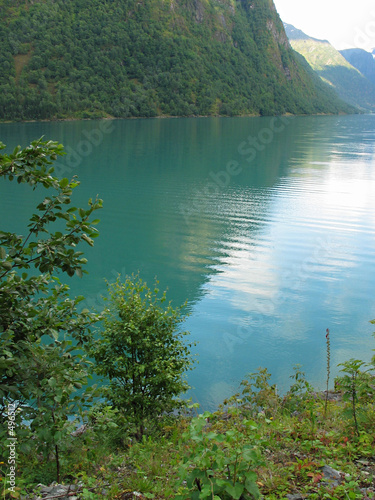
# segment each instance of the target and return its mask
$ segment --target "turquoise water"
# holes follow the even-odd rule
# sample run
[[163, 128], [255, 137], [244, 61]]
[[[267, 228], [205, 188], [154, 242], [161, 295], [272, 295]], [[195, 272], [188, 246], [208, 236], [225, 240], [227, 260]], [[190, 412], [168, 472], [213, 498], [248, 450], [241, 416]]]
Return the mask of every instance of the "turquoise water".
[[[86, 295], [85, 305], [100, 309], [105, 288], [104, 279], [114, 280], [118, 273], [127, 274], [138, 271], [150, 283], [156, 275], [176, 306], [188, 299], [190, 315], [185, 324], [197, 346], [199, 365], [187, 376], [193, 388], [191, 395], [205, 409], [213, 408], [234, 391], [245, 375], [260, 366], [267, 367], [281, 391], [288, 387], [293, 365], [300, 363], [310, 382], [323, 389], [325, 381], [325, 329], [331, 328], [332, 365], [353, 357], [370, 360], [375, 345], [370, 320], [375, 318], [374, 286], [375, 280], [375, 115], [333, 117], [157, 119], [15, 124], [0, 124], [0, 140], [12, 148], [44, 135], [65, 145], [68, 155], [56, 165], [56, 172], [62, 176], [78, 175], [81, 183], [75, 194], [75, 204], [82, 206], [98, 194], [104, 201], [95, 248], [86, 248], [89, 276], [69, 280], [72, 293]], [[1, 184], [1, 229], [24, 231], [28, 215], [43, 194], [33, 193], [25, 186]]]

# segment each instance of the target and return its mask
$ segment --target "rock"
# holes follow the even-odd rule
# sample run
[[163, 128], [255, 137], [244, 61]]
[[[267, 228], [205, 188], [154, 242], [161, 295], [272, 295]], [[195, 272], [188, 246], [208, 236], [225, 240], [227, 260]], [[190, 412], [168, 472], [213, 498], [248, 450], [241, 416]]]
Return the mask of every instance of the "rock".
[[357, 459], [359, 460], [355, 460], [355, 463], [360, 464], [365, 466], [369, 466], [370, 464], [371, 463], [367, 460], [361, 459]]
[[368, 499], [369, 500], [374, 497], [374, 488], [361, 488], [361, 493], [364, 495], [364, 499]]
[[47, 500], [50, 498], [56, 498], [59, 500], [78, 500], [78, 496], [73, 493], [77, 490], [77, 485], [61, 485], [53, 482], [50, 486], [47, 486], [40, 484], [36, 487], [39, 491], [38, 495], [29, 497], [25, 497], [34, 500]]
[[287, 500], [303, 500], [303, 497], [298, 493], [296, 494], [287, 494], [286, 496]]
[[328, 484], [335, 487], [341, 484], [343, 479], [342, 474], [338, 471], [326, 465], [321, 468], [324, 479], [321, 481]]
[[54, 497], [58, 496], [62, 500], [68, 499], [73, 500], [78, 498], [71, 494], [76, 490], [76, 486], [72, 485], [63, 485], [57, 484], [53, 486], [47, 487], [41, 489], [42, 498]]
[[81, 435], [86, 432], [89, 427], [88, 424], [83, 424], [77, 429], [71, 433], [72, 438], [73, 437], [76, 437]]
[[326, 391], [316, 392], [312, 392], [312, 396], [316, 399], [320, 399], [324, 401], [327, 396], [328, 401], [334, 401], [338, 402], [342, 401], [342, 394], [339, 392], [334, 391], [329, 389], [328, 393], [328, 397]]

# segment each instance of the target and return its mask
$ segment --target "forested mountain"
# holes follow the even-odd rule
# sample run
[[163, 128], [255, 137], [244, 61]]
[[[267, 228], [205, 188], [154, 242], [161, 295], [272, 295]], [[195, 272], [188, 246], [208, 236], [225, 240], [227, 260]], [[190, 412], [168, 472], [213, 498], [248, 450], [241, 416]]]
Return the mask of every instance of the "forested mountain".
[[324, 81], [331, 85], [342, 99], [364, 111], [375, 112], [375, 85], [371, 82], [357, 69], [353, 66], [326, 40], [320, 40], [310, 37], [290, 24], [284, 23], [286, 33], [293, 48], [305, 58], [311, 67], [321, 78]]
[[304, 60], [292, 50], [272, 0], [0, 0], [0, 119], [22, 120], [73, 117], [82, 118], [110, 116], [119, 117], [146, 117], [162, 115], [219, 115], [303, 113], [332, 113], [353, 111], [314, 75]]
[[355, 48], [351, 49], [341, 50], [340, 52], [343, 56], [350, 64], [356, 68], [368, 79], [375, 85], [375, 61], [373, 53], [369, 53], [363, 49]]

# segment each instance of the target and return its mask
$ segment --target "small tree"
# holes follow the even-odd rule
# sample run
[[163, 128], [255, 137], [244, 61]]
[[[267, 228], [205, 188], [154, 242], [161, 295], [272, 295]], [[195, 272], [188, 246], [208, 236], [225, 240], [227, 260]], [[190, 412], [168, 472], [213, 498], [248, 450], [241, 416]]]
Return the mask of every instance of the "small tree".
[[72, 440], [72, 433], [77, 425], [77, 417], [83, 417], [83, 410], [93, 401], [90, 396], [94, 394], [94, 387], [87, 387], [85, 392], [79, 390], [88, 383], [89, 373], [89, 362], [77, 352], [76, 348], [70, 340], [57, 341], [46, 345], [40, 339], [35, 343], [19, 342], [20, 352], [18, 358], [18, 368], [26, 377], [26, 386], [28, 397], [27, 406], [23, 405], [21, 417], [30, 423], [30, 428], [24, 428], [24, 439], [20, 449], [27, 454], [33, 451], [36, 446], [36, 451], [43, 454], [45, 460], [50, 461], [50, 454], [54, 452], [56, 468], [56, 480], [60, 483], [61, 458], [62, 454], [68, 451]]
[[110, 403], [135, 425], [137, 437], [141, 438], [144, 433], [146, 420], [150, 421], [162, 414], [171, 412], [185, 404], [177, 397], [189, 388], [182, 374], [191, 367], [190, 344], [183, 343], [182, 339], [189, 332], [178, 332], [178, 326], [185, 320], [180, 308], [173, 309], [170, 304], [163, 308], [166, 297], [166, 292], [160, 298], [156, 287], [152, 290], [139, 277], [134, 275], [122, 284], [119, 277], [116, 282], [108, 285], [109, 295], [109, 307], [104, 310], [104, 329], [99, 340], [93, 345], [92, 352], [96, 362], [96, 372], [109, 378], [109, 386], [103, 390]]
[[[98, 232], [90, 219], [94, 211], [102, 207], [101, 200], [90, 201], [87, 209], [71, 207], [72, 190], [80, 184], [76, 179], [59, 178], [54, 175], [53, 162], [60, 155], [64, 154], [62, 145], [52, 141], [37, 140], [24, 149], [17, 147], [12, 154], [0, 154], [0, 181], [15, 181], [26, 184], [38, 192], [42, 191], [41, 199], [34, 213], [30, 214], [29, 223], [23, 234], [0, 230], [0, 425], [0, 452], [6, 452], [6, 439], [8, 435], [6, 424], [9, 405], [17, 406], [17, 439], [24, 438], [18, 449], [26, 452], [36, 445], [47, 454], [53, 449], [56, 455], [57, 480], [60, 472], [59, 449], [71, 431], [68, 419], [85, 398], [75, 393], [75, 389], [86, 381], [88, 374], [88, 364], [84, 359], [72, 354], [77, 346], [82, 346], [89, 334], [88, 329], [99, 318], [87, 310], [79, 311], [78, 306], [83, 297], [69, 299], [68, 286], [61, 283], [55, 275], [59, 273], [82, 276], [86, 260], [76, 246], [83, 241], [91, 245]], [[4, 145], [0, 142], [0, 150], [5, 149]]]
[[346, 413], [353, 418], [355, 431], [358, 437], [360, 436], [359, 423], [359, 418], [366, 419], [366, 411], [368, 402], [373, 400], [374, 395], [373, 378], [373, 368], [363, 361], [352, 358], [351, 359], [338, 365], [343, 368], [340, 370], [345, 374], [340, 377], [336, 378], [336, 386], [343, 391], [343, 398], [345, 402], [349, 403]]

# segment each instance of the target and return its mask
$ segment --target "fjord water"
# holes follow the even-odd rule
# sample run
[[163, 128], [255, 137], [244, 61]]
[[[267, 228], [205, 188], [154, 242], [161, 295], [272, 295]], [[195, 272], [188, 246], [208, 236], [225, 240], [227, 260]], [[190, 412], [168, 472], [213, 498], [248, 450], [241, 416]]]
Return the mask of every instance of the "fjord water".
[[[193, 388], [191, 395], [205, 409], [213, 408], [236, 390], [241, 379], [261, 366], [268, 368], [281, 391], [289, 387], [293, 364], [301, 364], [310, 382], [323, 390], [325, 381], [325, 330], [331, 329], [332, 366], [352, 357], [370, 360], [375, 343], [369, 321], [375, 318], [374, 290], [375, 276], [375, 115], [280, 118], [221, 118], [129, 120], [15, 124], [0, 124], [0, 140], [12, 148], [43, 136], [63, 143], [69, 154], [56, 165], [56, 173], [63, 176], [78, 174], [81, 184], [74, 195], [74, 205], [82, 206], [98, 194], [104, 201], [99, 224], [100, 235], [93, 248], [85, 247], [89, 275], [69, 281], [73, 293], [86, 295], [85, 306], [101, 309], [105, 290], [104, 278], [112, 282], [119, 272], [123, 275], [138, 271], [150, 284], [157, 275], [162, 289], [168, 287], [168, 296], [176, 306], [187, 300], [190, 315], [183, 327], [191, 332], [200, 364], [187, 376]], [[1, 229], [25, 232], [28, 216], [42, 194], [26, 187], [1, 183]]]

